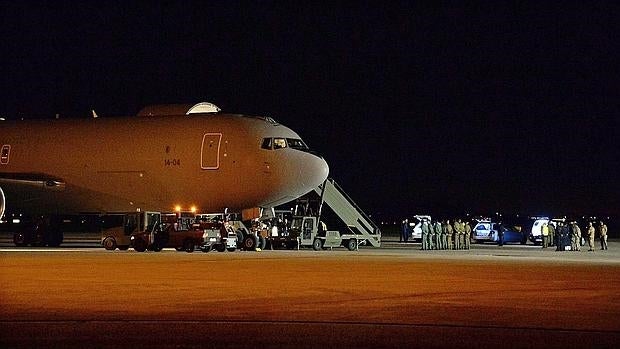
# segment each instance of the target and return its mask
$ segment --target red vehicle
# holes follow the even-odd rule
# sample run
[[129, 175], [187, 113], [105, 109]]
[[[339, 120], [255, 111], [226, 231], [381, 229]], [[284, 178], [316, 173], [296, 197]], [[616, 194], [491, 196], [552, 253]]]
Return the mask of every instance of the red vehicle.
[[193, 252], [198, 247], [204, 252], [208, 252], [213, 248], [222, 252], [227, 249], [227, 241], [228, 233], [223, 223], [214, 221], [202, 221], [192, 224], [189, 230], [176, 230], [174, 225], [166, 225], [164, 228], [132, 234], [131, 239], [132, 246], [136, 251], [141, 252], [148, 250], [156, 251], [160, 251], [164, 248], [174, 248], [179, 251]]

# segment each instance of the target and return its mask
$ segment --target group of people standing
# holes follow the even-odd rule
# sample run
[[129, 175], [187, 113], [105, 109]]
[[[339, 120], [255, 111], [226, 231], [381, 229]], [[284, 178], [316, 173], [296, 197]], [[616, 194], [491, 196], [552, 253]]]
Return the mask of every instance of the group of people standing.
[[440, 223], [439, 221], [431, 222], [424, 219], [421, 224], [422, 242], [422, 250], [457, 250], [470, 249], [471, 234], [472, 230], [468, 222], [462, 222], [461, 219], [457, 219], [453, 224], [450, 220], [446, 220]]
[[[581, 229], [575, 221], [568, 223], [562, 222], [558, 222], [556, 227], [552, 224], [543, 223], [541, 230], [543, 249], [552, 246], [556, 246], [556, 251], [562, 251], [569, 250], [568, 245], [571, 251], [580, 251], [582, 243], [582, 233]], [[597, 230], [601, 245], [601, 250], [608, 250], [607, 239], [607, 227], [601, 220], [596, 229], [592, 222], [588, 222], [586, 229], [586, 233], [589, 249], [588, 251], [595, 251], [595, 238]]]

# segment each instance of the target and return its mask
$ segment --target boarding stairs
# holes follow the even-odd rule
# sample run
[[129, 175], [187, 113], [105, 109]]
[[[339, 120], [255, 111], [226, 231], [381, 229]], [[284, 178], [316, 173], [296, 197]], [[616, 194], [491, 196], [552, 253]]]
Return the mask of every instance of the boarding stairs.
[[346, 224], [349, 229], [356, 237], [358, 241], [366, 241], [374, 247], [380, 247], [381, 241], [381, 233], [378, 227], [355, 203], [333, 179], [329, 178], [318, 187], [313, 190], [321, 197], [321, 210], [323, 203], [327, 204], [338, 217]]

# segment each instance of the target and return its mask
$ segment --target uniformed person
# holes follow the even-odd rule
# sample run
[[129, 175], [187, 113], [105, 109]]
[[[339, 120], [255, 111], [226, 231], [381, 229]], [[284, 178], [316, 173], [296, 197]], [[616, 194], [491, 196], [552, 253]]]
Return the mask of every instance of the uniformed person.
[[442, 236], [441, 234], [442, 239], [442, 243], [443, 249], [448, 249], [448, 236], [446, 220], [445, 219], [442, 223]]
[[554, 246], [555, 244], [554, 239], [555, 241], [555, 229], [554, 225], [550, 222], [549, 221], [548, 228], [549, 233], [548, 238], [549, 247], [550, 246]]
[[453, 228], [450, 222], [450, 220], [446, 220], [446, 223], [444, 229], [443, 228], [445, 235], [446, 233], [447, 244], [447, 248], [451, 250], [452, 248], [453, 250]]
[[422, 250], [427, 250], [430, 248], [429, 245], [430, 232], [428, 222], [425, 220], [423, 220], [421, 225], [422, 245]]
[[435, 233], [436, 239], [436, 248], [437, 250], [441, 250], [444, 248], [443, 245], [442, 237], [443, 233], [441, 224], [439, 221], [435, 221], [433, 225]]
[[603, 223], [605, 222], [601, 221], [599, 227], [599, 231], [601, 243], [601, 248], [602, 250], [606, 250], [608, 249], [607, 240], [607, 226]]
[[434, 228], [434, 223], [429, 222], [430, 241], [429, 242], [429, 249], [433, 250], [437, 249], [437, 245], [436, 240], [437, 237], [436, 232]]
[[588, 251], [594, 251], [594, 245], [595, 233], [595, 229], [592, 224], [592, 222], [589, 222], [587, 228], [588, 239], [589, 249]]
[[573, 222], [573, 231], [574, 249], [576, 251], [580, 251], [581, 249], [581, 232], [580, 228], [576, 222]]
[[464, 225], [465, 237], [464, 235], [465, 241], [465, 249], [469, 250], [470, 248], [471, 240], [471, 236], [472, 230], [470, 225], [468, 221], [466, 221]]
[[546, 248], [548, 247], [549, 239], [549, 227], [547, 223], [543, 223], [541, 227], [541, 233], [543, 242], [542, 247], [542, 248]]
[[458, 219], [454, 222], [453, 227], [454, 250], [459, 250], [461, 247], [460, 242], [461, 236], [460, 238], [461, 232], [461, 228], [460, 219]]

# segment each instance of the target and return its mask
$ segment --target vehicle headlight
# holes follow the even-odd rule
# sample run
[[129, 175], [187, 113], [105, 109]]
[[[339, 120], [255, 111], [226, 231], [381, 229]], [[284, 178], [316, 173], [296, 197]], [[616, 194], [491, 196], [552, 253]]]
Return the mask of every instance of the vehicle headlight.
[[131, 240], [135, 240], [135, 236], [131, 236], [130, 239]]

